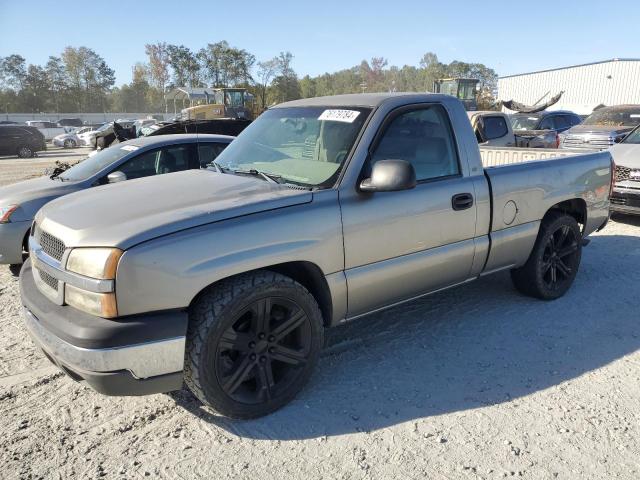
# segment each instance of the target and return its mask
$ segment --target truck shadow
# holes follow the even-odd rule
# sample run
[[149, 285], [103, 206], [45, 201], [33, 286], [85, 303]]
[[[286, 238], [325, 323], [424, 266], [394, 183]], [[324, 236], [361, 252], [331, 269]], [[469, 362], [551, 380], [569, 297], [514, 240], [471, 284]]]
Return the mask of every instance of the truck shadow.
[[177, 403], [202, 419], [240, 437], [286, 440], [312, 438], [375, 430], [416, 419], [503, 403], [558, 385], [613, 362], [640, 348], [640, 327], [637, 298], [640, 281], [640, 238], [632, 236], [596, 236], [585, 250], [580, 273], [573, 287], [565, 297], [553, 302], [543, 302], [519, 295], [511, 285], [508, 273], [501, 273], [458, 288], [436, 294], [336, 328], [328, 332], [328, 346], [311, 381], [293, 402], [270, 416], [250, 421], [231, 420], [210, 413], [186, 390], [172, 394]]

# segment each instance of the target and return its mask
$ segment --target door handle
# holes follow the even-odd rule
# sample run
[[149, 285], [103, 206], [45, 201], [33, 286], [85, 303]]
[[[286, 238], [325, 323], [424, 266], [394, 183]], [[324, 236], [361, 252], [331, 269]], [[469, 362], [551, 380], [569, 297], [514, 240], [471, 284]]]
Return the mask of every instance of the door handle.
[[458, 211], [467, 209], [472, 207], [474, 202], [473, 197], [471, 193], [462, 193], [452, 196], [452, 207], [454, 211]]

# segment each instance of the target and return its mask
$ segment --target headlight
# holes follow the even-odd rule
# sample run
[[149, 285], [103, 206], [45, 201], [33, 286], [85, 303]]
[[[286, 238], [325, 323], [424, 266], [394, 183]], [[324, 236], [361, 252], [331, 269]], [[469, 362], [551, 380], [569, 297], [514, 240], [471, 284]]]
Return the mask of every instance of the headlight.
[[0, 207], [0, 223], [7, 223], [10, 221], [10, 217], [19, 206], [17, 205], [8, 205], [10, 206]]
[[100, 293], [90, 292], [67, 284], [65, 287], [65, 303], [78, 309], [93, 315], [108, 318], [112, 318], [117, 317], [117, 307], [115, 293]]
[[[109, 280], [115, 279], [118, 261], [123, 254], [122, 250], [114, 248], [78, 248], [71, 250], [66, 265], [66, 270], [91, 278]], [[115, 292], [103, 293], [91, 292], [66, 283], [65, 290], [65, 303], [90, 314], [106, 318], [117, 317], [117, 307]]]
[[115, 279], [117, 264], [123, 252], [115, 248], [76, 248], [71, 251], [67, 260], [66, 269], [73, 272], [89, 277], [99, 279]]

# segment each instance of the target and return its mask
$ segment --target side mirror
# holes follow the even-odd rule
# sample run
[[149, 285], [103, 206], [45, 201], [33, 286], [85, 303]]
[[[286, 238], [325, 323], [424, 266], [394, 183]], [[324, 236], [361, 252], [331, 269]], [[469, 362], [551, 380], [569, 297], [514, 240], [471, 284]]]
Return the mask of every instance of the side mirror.
[[411, 189], [416, 186], [416, 177], [414, 168], [412, 164], [404, 160], [380, 160], [374, 164], [372, 171], [371, 177], [362, 181], [360, 185], [360, 190], [364, 192], [381, 192], [398, 191]]
[[116, 171], [111, 173], [107, 176], [107, 181], [109, 184], [121, 182], [127, 180], [127, 178], [126, 174], [120, 171]]
[[619, 136], [615, 137], [614, 142], [615, 143], [620, 143], [624, 140], [625, 136], [626, 135], [621, 135], [623, 136]]

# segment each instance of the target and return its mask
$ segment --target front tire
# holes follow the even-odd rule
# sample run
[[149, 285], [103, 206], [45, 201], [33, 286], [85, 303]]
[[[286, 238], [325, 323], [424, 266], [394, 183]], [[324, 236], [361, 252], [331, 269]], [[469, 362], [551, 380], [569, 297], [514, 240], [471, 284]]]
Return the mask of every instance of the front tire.
[[564, 295], [571, 286], [577, 274], [581, 259], [582, 243], [582, 235], [577, 221], [571, 216], [558, 212], [552, 212], [543, 219], [534, 247], [527, 262], [522, 267], [511, 270], [511, 276], [513, 283], [517, 290], [526, 295], [545, 300], [554, 300]]
[[34, 156], [34, 152], [32, 148], [28, 146], [25, 145], [18, 148], [17, 153], [18, 157], [21, 158], [31, 158]]
[[234, 418], [254, 418], [273, 412], [291, 401], [307, 382], [317, 362], [323, 343], [324, 330], [321, 312], [314, 298], [303, 286], [286, 276], [268, 271], [259, 271], [225, 280], [204, 293], [190, 309], [185, 360], [185, 383], [198, 399], [223, 415]]
[[67, 149], [75, 148], [76, 147], [76, 143], [75, 141], [71, 139], [68, 139], [64, 141], [64, 148]]

